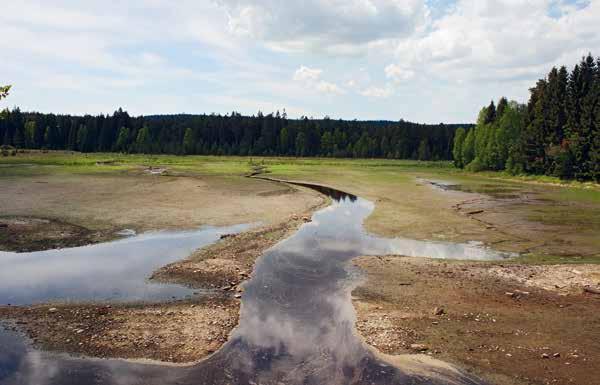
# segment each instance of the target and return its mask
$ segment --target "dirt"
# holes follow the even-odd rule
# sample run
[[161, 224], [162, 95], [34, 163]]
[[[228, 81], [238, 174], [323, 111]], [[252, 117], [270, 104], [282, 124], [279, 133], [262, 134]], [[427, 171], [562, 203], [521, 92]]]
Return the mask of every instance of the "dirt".
[[17, 329], [25, 332], [32, 340], [35, 347], [56, 352], [67, 352], [72, 354], [103, 358], [146, 359], [177, 363], [185, 363], [201, 360], [218, 349], [228, 338], [230, 332], [237, 325], [239, 309], [239, 300], [228, 297], [210, 297], [192, 301], [178, 302], [162, 304], [105, 305], [52, 305], [12, 308], [0, 308], [0, 318], [10, 318]]
[[267, 226], [279, 223], [294, 213], [301, 212], [322, 202], [322, 196], [310, 190], [236, 176], [197, 175], [193, 176], [162, 176], [130, 171], [122, 174], [115, 173], [94, 175], [80, 174], [48, 174], [32, 176], [4, 177], [0, 186], [0, 250], [21, 251], [34, 251], [62, 247], [78, 246], [115, 238], [118, 230], [131, 229], [138, 231], [192, 229], [204, 225], [223, 226], [244, 223], [260, 222]]
[[115, 234], [109, 231], [93, 231], [86, 228], [58, 220], [46, 218], [18, 216], [4, 216], [0, 218], [0, 250], [6, 251], [23, 252], [29, 252], [42, 250], [75, 247], [109, 240], [114, 238]]
[[582, 292], [583, 285], [595, 281], [580, 281], [574, 278], [569, 290], [553, 287], [569, 281], [561, 272], [574, 269], [582, 273], [574, 276], [596, 277], [598, 269], [594, 266], [552, 266], [536, 267], [524, 266], [452, 262], [400, 257], [362, 257], [353, 262], [365, 271], [366, 279], [353, 293], [353, 302], [357, 312], [356, 327], [367, 343], [383, 353], [393, 355], [421, 352], [468, 369], [495, 384], [563, 384], [596, 385], [600, 366], [600, 346], [597, 339], [600, 334], [600, 295]]
[[263, 228], [227, 237], [220, 242], [197, 251], [185, 260], [170, 264], [159, 269], [152, 275], [151, 279], [156, 281], [177, 283], [196, 288], [216, 288], [226, 291], [242, 291], [240, 284], [251, 276], [256, 259], [272, 246], [291, 235], [304, 222], [301, 218], [306, 216], [310, 217], [310, 212], [325, 204], [325, 199], [322, 204], [314, 207], [301, 215], [294, 214], [285, 222], [278, 225]]
[[50, 351], [75, 353], [91, 357], [158, 360], [163, 362], [190, 363], [203, 359], [221, 347], [237, 324], [239, 313], [239, 299], [243, 290], [243, 282], [250, 278], [256, 259], [276, 243], [290, 235], [304, 222], [302, 218], [328, 203], [327, 199], [320, 197], [315, 205], [293, 214], [278, 224], [263, 227], [240, 234], [226, 236], [219, 242], [197, 251], [186, 259], [166, 266], [156, 271], [150, 279], [155, 281], [177, 283], [190, 287], [210, 290], [195, 300], [156, 304], [129, 304], [108, 306], [96, 304], [52, 304], [28, 307], [0, 307], [0, 319], [10, 320], [17, 329], [23, 331], [39, 348]]

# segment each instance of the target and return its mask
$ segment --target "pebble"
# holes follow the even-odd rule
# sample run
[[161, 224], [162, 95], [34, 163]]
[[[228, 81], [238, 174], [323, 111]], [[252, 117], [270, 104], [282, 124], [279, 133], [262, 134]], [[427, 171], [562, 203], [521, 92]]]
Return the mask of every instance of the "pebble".
[[422, 344], [411, 344], [410, 347], [410, 349], [417, 351], [426, 351], [429, 349], [426, 345]]

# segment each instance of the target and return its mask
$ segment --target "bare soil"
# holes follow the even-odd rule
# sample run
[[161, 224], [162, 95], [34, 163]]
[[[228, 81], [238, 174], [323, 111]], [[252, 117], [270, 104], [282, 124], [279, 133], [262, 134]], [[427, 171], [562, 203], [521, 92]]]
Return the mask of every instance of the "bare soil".
[[229, 297], [208, 297], [195, 301], [177, 302], [162, 304], [151, 304], [117, 305], [107, 306], [95, 304], [83, 305], [52, 305], [12, 308], [0, 308], [0, 317], [12, 319], [14, 327], [26, 333], [32, 340], [36, 347], [50, 351], [70, 353], [94, 357], [111, 358], [146, 359], [177, 363], [185, 363], [200, 360], [217, 350], [228, 338], [230, 332], [237, 325], [239, 309], [239, 301]]
[[[597, 340], [600, 333], [600, 295], [583, 292], [584, 285], [596, 285], [595, 279], [598, 269], [594, 266], [550, 266], [538, 267], [441, 261], [400, 257], [361, 257], [354, 262], [366, 272], [366, 281], [353, 292], [353, 300], [357, 313], [357, 330], [369, 344], [385, 354], [400, 355], [412, 352], [423, 352], [470, 370], [496, 384], [565, 384], [596, 385], [600, 371], [600, 345]], [[564, 270], [579, 271], [570, 278], [563, 274]]]
[[78, 246], [114, 238], [119, 230], [133, 229], [139, 232], [155, 230], [196, 228], [203, 225], [221, 226], [244, 223], [260, 222], [267, 226], [279, 223], [295, 213], [302, 212], [308, 208], [320, 204], [322, 198], [315, 192], [305, 189], [236, 176], [221, 176], [207, 175], [185, 176], [151, 175], [139, 170], [119, 174], [115, 173], [94, 175], [82, 174], [48, 174], [33, 176], [3, 177], [0, 187], [0, 250], [21, 251], [32, 251], [62, 247]]
[[201, 360], [220, 348], [238, 322], [239, 310], [239, 298], [243, 292], [242, 283], [250, 277], [256, 259], [271, 247], [294, 232], [314, 210], [325, 205], [329, 201], [320, 195], [316, 204], [290, 216], [278, 224], [267, 226], [236, 235], [227, 236], [219, 242], [197, 251], [187, 259], [165, 266], [154, 273], [151, 280], [176, 283], [199, 289], [213, 289], [197, 300], [155, 304], [131, 304], [107, 306], [95, 304], [55, 304], [27, 307], [0, 307], [0, 319], [10, 320], [16, 328], [26, 333], [36, 346], [45, 350], [80, 354], [92, 357], [159, 360], [164, 362], [189, 363]]
[[34, 217], [16, 216], [4, 216], [0, 218], [0, 250], [6, 251], [23, 252], [29, 252], [42, 250], [75, 247], [109, 240], [114, 238], [115, 235], [109, 231], [103, 230], [93, 231], [86, 228], [54, 219]]

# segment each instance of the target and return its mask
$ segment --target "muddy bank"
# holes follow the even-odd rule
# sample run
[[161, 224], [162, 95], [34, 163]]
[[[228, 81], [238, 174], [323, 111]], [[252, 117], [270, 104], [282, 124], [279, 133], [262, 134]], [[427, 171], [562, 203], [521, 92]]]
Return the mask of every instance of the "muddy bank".
[[175, 283], [198, 289], [209, 289], [190, 300], [156, 304], [113, 304], [109, 306], [96, 304], [54, 304], [28, 307], [0, 306], [0, 318], [11, 321], [12, 325], [27, 335], [38, 348], [49, 351], [74, 353], [92, 357], [159, 360], [164, 362], [187, 363], [198, 361], [218, 350], [238, 323], [242, 283], [250, 277], [256, 259], [276, 243], [292, 234], [314, 211], [328, 203], [327, 198], [321, 197], [318, 204], [301, 213], [293, 214], [284, 222], [235, 235], [225, 235], [221, 241], [197, 251], [187, 259], [165, 266], [154, 273], [150, 279], [157, 282]]
[[[358, 316], [356, 327], [367, 343], [385, 354], [397, 355], [413, 352], [422, 352], [471, 370], [496, 384], [565, 384], [592, 385], [597, 383], [596, 374], [600, 372], [600, 347], [596, 341], [600, 331], [600, 296], [582, 291], [585, 284], [593, 284], [598, 270], [595, 266], [555, 266], [535, 267], [449, 262], [399, 257], [362, 257], [353, 262], [366, 272], [366, 281], [353, 292], [353, 301]], [[569, 278], [561, 272], [568, 269], [575, 278]]]
[[116, 230], [115, 232], [107, 230], [97, 231], [93, 231], [81, 226], [76, 225], [59, 220], [48, 218], [43, 218], [27, 216], [2, 216], [0, 219], [0, 250], [4, 251], [25, 252], [53, 249], [76, 247], [94, 243], [105, 242], [117, 237]]
[[240, 285], [251, 276], [256, 259], [268, 249], [295, 232], [306, 221], [310, 218], [313, 212], [324, 206], [329, 202], [326, 198], [322, 197], [320, 203], [301, 213], [291, 215], [288, 220], [277, 225], [269, 226], [235, 235], [226, 236], [219, 242], [197, 251], [186, 259], [160, 268], [151, 276], [151, 280], [159, 282], [177, 283], [194, 288], [215, 288], [224, 291], [239, 292], [243, 290]]
[[299, 213], [321, 203], [322, 199], [317, 192], [305, 189], [232, 175], [152, 175], [136, 170], [106, 172], [102, 174], [79, 174], [38, 167], [39, 175], [1, 176], [0, 188], [0, 250], [24, 252], [85, 245], [117, 238], [116, 233], [124, 229], [133, 229], [140, 233], [157, 230], [172, 230], [195, 229], [201, 226], [223, 226], [235, 224], [261, 222], [266, 225], [275, 225], [285, 220], [295, 213]]
[[237, 324], [239, 309], [239, 300], [227, 297], [209, 297], [196, 300], [161, 304], [100, 305], [52, 305], [11, 308], [0, 308], [0, 317], [11, 319], [13, 327], [26, 333], [33, 342], [34, 347], [49, 351], [70, 353], [92, 357], [107, 358], [146, 359], [178, 363], [197, 361], [216, 351], [227, 339], [231, 331]]

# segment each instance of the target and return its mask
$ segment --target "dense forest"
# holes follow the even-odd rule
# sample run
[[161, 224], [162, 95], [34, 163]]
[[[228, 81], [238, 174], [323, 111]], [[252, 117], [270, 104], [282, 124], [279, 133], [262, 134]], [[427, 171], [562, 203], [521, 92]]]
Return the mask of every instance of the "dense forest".
[[508, 102], [506, 98], [501, 98], [496, 106], [493, 101], [481, 110], [475, 127], [457, 129], [453, 149], [455, 166], [473, 171], [486, 170], [505, 170], [514, 174], [526, 173], [556, 176], [565, 179], [591, 180], [600, 181], [600, 59], [595, 60], [591, 54], [582, 59], [569, 73], [566, 67], [554, 68], [530, 90], [530, 99], [526, 105]]
[[175, 154], [305, 156], [415, 159], [424, 160], [452, 160], [452, 146], [457, 125], [425, 125], [401, 121], [397, 122], [381, 121], [350, 121], [325, 119], [288, 119], [285, 112], [265, 115], [259, 112], [256, 116], [243, 116], [234, 112], [229, 115], [170, 115], [131, 117], [128, 113], [120, 109], [111, 116], [74, 116], [21, 112], [18, 108], [4, 111], [0, 120], [0, 143], [18, 148], [65, 150], [88, 152], [162, 153]]

